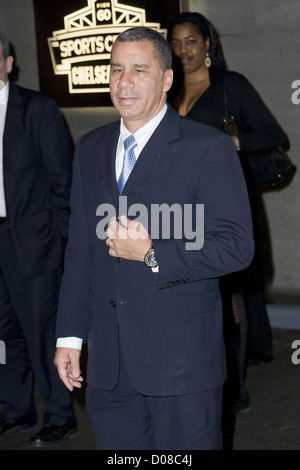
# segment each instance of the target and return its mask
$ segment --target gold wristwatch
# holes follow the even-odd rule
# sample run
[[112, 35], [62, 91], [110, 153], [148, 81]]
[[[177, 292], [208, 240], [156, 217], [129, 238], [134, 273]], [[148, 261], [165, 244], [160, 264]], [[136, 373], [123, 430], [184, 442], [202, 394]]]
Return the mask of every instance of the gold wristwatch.
[[155, 255], [153, 245], [148, 249], [144, 257], [144, 262], [147, 267], [151, 267], [151, 268], [159, 266], [155, 258]]

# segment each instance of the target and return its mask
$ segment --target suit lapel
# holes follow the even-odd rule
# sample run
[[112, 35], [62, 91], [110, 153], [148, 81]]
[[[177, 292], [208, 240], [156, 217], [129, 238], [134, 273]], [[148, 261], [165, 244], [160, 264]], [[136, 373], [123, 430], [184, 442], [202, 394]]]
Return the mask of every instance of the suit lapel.
[[24, 106], [22, 98], [16, 86], [12, 82], [9, 85], [9, 94], [7, 108], [5, 125], [3, 139], [4, 158], [3, 163], [4, 168], [13, 164], [10, 157], [11, 153], [11, 149], [16, 142], [21, 138], [22, 134], [22, 126], [24, 110]]
[[137, 185], [142, 184], [145, 179], [150, 177], [153, 172], [164, 162], [166, 158], [171, 158], [172, 156], [170, 146], [170, 142], [178, 137], [179, 131], [179, 115], [169, 106], [166, 114], [156, 129], [141, 153], [127, 181], [122, 194], [127, 196]]
[[120, 126], [120, 122], [118, 120], [110, 133], [105, 140], [104, 144], [99, 152], [99, 160], [98, 158], [101, 173], [104, 175], [103, 180], [108, 190], [112, 195], [117, 205], [118, 202], [119, 194], [118, 186], [116, 180], [115, 163], [115, 158], [116, 154], [119, 135]]
[[[122, 195], [128, 195], [137, 185], [142, 184], [145, 179], [150, 177], [153, 172], [164, 162], [166, 158], [172, 158], [172, 153], [170, 147], [170, 142], [178, 138], [179, 132], [179, 125], [180, 117], [169, 105], [166, 114], [159, 125], [156, 129], [141, 153], [125, 185]], [[99, 165], [100, 171], [104, 176], [103, 180], [108, 190], [117, 204], [119, 200], [119, 192], [116, 179], [115, 168], [115, 158], [119, 136], [120, 124], [118, 120], [107, 136], [103, 137], [104, 143], [99, 151]]]

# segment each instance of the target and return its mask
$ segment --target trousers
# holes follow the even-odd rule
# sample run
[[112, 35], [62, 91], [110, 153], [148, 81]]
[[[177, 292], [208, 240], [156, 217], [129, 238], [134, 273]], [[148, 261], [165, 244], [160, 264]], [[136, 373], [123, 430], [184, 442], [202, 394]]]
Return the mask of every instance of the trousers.
[[60, 426], [76, 424], [71, 395], [59, 378], [56, 367], [53, 362], [56, 344], [55, 338], [56, 314], [62, 269], [60, 268], [35, 278], [24, 278], [20, 272], [10, 238], [10, 228], [4, 224], [0, 224], [0, 339], [4, 342], [6, 350], [6, 363], [0, 365], [0, 402], [3, 406], [0, 414], [12, 419], [18, 418], [25, 415], [32, 419], [36, 419], [37, 413], [34, 398], [34, 388], [35, 378], [45, 407], [42, 423]]
[[221, 418], [222, 414], [222, 387], [198, 393], [189, 394], [181, 396], [146, 396], [137, 392], [132, 385], [126, 371], [124, 361], [121, 356], [119, 380], [115, 390], [102, 390], [87, 385], [86, 396], [87, 409], [94, 433], [96, 444], [98, 450], [215, 450], [221, 450], [222, 446]]

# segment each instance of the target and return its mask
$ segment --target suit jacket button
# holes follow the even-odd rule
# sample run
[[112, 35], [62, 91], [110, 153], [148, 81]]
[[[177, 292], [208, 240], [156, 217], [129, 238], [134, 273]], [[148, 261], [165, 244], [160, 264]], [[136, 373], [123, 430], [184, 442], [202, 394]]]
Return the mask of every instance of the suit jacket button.
[[119, 263], [121, 261], [120, 258], [113, 258], [113, 259], [115, 263]]

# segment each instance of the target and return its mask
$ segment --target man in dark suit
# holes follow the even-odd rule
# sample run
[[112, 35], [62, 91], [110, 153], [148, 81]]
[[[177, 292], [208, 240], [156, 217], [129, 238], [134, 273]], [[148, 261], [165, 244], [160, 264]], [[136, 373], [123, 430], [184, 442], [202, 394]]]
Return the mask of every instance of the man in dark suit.
[[0, 338], [6, 345], [6, 364], [0, 366], [0, 402], [2, 406], [0, 414], [0, 437], [18, 430], [31, 430], [37, 426], [37, 414], [33, 394], [33, 380], [35, 376], [45, 407], [42, 429], [30, 439], [31, 445], [44, 446], [56, 444], [77, 430], [71, 396], [57, 376], [57, 371], [53, 363], [53, 355], [55, 351], [55, 328], [58, 297], [61, 279], [64, 248], [68, 230], [69, 212], [69, 194], [71, 183], [72, 160], [69, 136], [59, 111], [54, 101], [40, 93], [20, 87], [8, 81], [8, 74], [12, 71], [13, 61], [6, 36], [0, 32], [0, 160], [1, 164], [0, 183]]
[[[88, 342], [87, 387], [87, 405], [98, 449], [221, 449], [222, 388], [226, 374], [222, 327], [222, 313], [218, 277], [242, 269], [250, 263], [253, 253], [251, 218], [245, 183], [236, 152], [230, 139], [219, 131], [181, 117], [165, 102], [173, 78], [171, 53], [167, 43], [159, 32], [139, 26], [119, 35], [112, 49], [110, 87], [112, 100], [121, 117], [121, 121], [108, 124], [82, 137], [76, 147], [71, 198], [71, 218], [65, 268], [58, 311], [56, 364], [61, 378], [69, 390], [81, 386], [83, 378], [79, 367], [81, 340]], [[130, 137], [130, 148], [123, 154], [122, 148]], [[135, 159], [134, 169], [128, 168]]]

